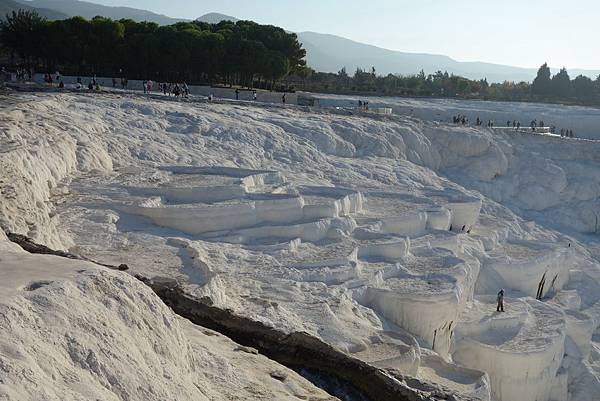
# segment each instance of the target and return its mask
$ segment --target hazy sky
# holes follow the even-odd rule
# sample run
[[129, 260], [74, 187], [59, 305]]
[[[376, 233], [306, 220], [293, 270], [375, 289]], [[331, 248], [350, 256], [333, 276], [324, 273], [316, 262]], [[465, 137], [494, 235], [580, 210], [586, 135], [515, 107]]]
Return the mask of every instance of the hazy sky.
[[547, 60], [554, 67], [600, 69], [600, 53], [597, 48], [600, 38], [600, 25], [597, 21], [600, 10], [600, 1], [592, 0], [369, 0], [362, 1], [348, 0], [94, 0], [90, 1], [110, 5], [121, 5], [147, 9], [170, 16], [193, 19], [209, 12], [218, 12], [239, 18], [277, 25], [296, 32], [307, 31], [335, 34], [359, 41], [399, 51], [445, 54], [461, 61], [484, 61], [526, 67], [537, 67]]

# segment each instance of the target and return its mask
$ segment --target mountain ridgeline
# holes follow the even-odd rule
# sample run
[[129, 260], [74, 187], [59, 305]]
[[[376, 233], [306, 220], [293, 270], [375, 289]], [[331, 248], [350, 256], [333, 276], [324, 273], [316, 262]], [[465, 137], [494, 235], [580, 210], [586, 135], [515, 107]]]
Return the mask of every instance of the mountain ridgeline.
[[[160, 25], [168, 25], [184, 21], [184, 19], [173, 18], [145, 10], [128, 7], [116, 7], [106, 6], [90, 2], [75, 0], [16, 0], [22, 5], [39, 10], [52, 10], [63, 17], [46, 16], [50, 19], [61, 19], [69, 17], [80, 16], [87, 19], [91, 19], [97, 16], [101, 16], [117, 20], [122, 19], [131, 19], [137, 22], [154, 22]], [[2, 13], [3, 16], [7, 13]], [[0, 0], [0, 2], [7, 0]], [[14, 0], [9, 1], [16, 2]]]
[[31, 6], [33, 5], [25, 4], [12, 0], [0, 0], [0, 20], [3, 20], [6, 16], [14, 11], [22, 10], [35, 11], [41, 16], [51, 20], [55, 20], [68, 18], [68, 15], [56, 10], [56, 9], [40, 7], [38, 8]]

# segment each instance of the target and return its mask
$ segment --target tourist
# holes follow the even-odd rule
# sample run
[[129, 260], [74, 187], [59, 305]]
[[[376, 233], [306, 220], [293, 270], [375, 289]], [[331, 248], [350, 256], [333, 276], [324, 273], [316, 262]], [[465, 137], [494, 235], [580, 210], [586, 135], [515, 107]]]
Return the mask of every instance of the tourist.
[[507, 120], [507, 127], [510, 127], [510, 120]]
[[497, 297], [497, 312], [504, 312], [504, 296], [505, 294], [504, 289], [501, 289], [498, 294]]
[[286, 102], [286, 96], [285, 92], [282, 96], [282, 103], [285, 104]]
[[257, 101], [257, 92], [255, 89], [253, 92], [253, 100], [256, 101]]
[[[238, 100], [239, 100], [239, 91], [237, 88], [235, 91], [235, 99]], [[285, 104], [285, 101], [284, 102]]]

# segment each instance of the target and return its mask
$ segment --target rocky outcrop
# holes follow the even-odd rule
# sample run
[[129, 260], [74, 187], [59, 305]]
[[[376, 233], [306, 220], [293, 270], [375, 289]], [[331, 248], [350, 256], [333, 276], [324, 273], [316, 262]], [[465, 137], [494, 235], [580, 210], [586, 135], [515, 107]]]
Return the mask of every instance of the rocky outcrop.
[[287, 333], [235, 314], [230, 310], [224, 310], [213, 306], [209, 298], [196, 298], [186, 293], [171, 279], [156, 279], [150, 280], [137, 276], [153, 289], [161, 299], [179, 315], [191, 320], [195, 324], [212, 329], [225, 335], [240, 344], [254, 348], [268, 357], [288, 367], [295, 369], [306, 369], [319, 372], [351, 384], [371, 400], [384, 401], [465, 400], [454, 395], [448, 394], [421, 383], [417, 379], [406, 378], [391, 371], [379, 369], [339, 351], [315, 337], [303, 332]]
[[68, 252], [54, 250], [46, 246], [36, 243], [29, 238], [23, 235], [9, 232], [5, 234], [10, 241], [17, 244], [26, 251], [33, 254], [37, 254], [52, 255], [71, 259], [88, 261], [110, 269], [124, 271], [128, 270], [128, 266], [125, 263], [118, 266], [100, 263], [81, 256], [76, 255]]

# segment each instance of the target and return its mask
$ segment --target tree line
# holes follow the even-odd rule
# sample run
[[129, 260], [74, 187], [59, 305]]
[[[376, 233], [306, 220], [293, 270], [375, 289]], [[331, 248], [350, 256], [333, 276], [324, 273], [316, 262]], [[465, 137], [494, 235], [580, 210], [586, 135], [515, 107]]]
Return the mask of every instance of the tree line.
[[600, 106], [600, 77], [594, 80], [581, 75], [572, 79], [564, 68], [553, 76], [547, 64], [541, 66], [533, 82], [518, 82], [488, 83], [487, 79], [473, 80], [441, 71], [431, 74], [400, 75], [396, 74], [378, 75], [374, 68], [367, 70], [359, 68], [351, 75], [343, 68], [337, 73], [317, 72], [306, 66], [304, 58], [306, 54], [296, 35], [274, 26], [257, 24], [251, 21], [223, 21], [217, 24], [210, 24], [197, 21], [183, 22], [168, 26], [122, 19], [117, 21], [102, 17], [89, 20], [79, 17], [50, 22], [32, 11], [21, 10], [8, 15], [0, 24], [0, 48], [24, 66], [71, 75], [123, 76], [132, 79], [150, 79], [158, 81], [182, 81], [197, 84], [223, 83], [272, 89], [276, 82], [282, 82], [285, 87], [315, 92], [392, 96], [446, 97], [489, 100], [557, 102]]
[[400, 75], [396, 74], [378, 75], [375, 69], [365, 70], [359, 68], [350, 76], [344, 67], [337, 73], [329, 73], [317, 72], [307, 67], [300, 68], [286, 78], [287, 82], [303, 90], [315, 92], [327, 92], [345, 94], [394, 96], [439, 97], [488, 100], [562, 103], [592, 105], [600, 105], [600, 76], [594, 80], [582, 75], [571, 79], [565, 67], [553, 76], [548, 65], [544, 64], [539, 70], [536, 77], [532, 83], [507, 81], [500, 83], [488, 83], [487, 79], [473, 80], [441, 71], [431, 74], [426, 74], [422, 71], [414, 75]]
[[249, 21], [232, 22], [228, 21], [212, 24], [196, 21], [164, 26], [148, 22], [137, 22], [128, 19], [114, 20], [98, 16], [90, 20], [78, 17], [55, 21], [49, 21], [32, 11], [20, 10], [7, 16], [0, 24], [0, 44], [9, 54], [12, 60], [19, 59], [22, 66], [73, 75], [125, 76], [130, 79], [150, 79], [160, 81], [185, 81], [189, 83], [225, 83], [250, 86], [254, 83], [273, 83], [304, 65], [305, 52], [295, 34], [274, 26], [262, 25]]

